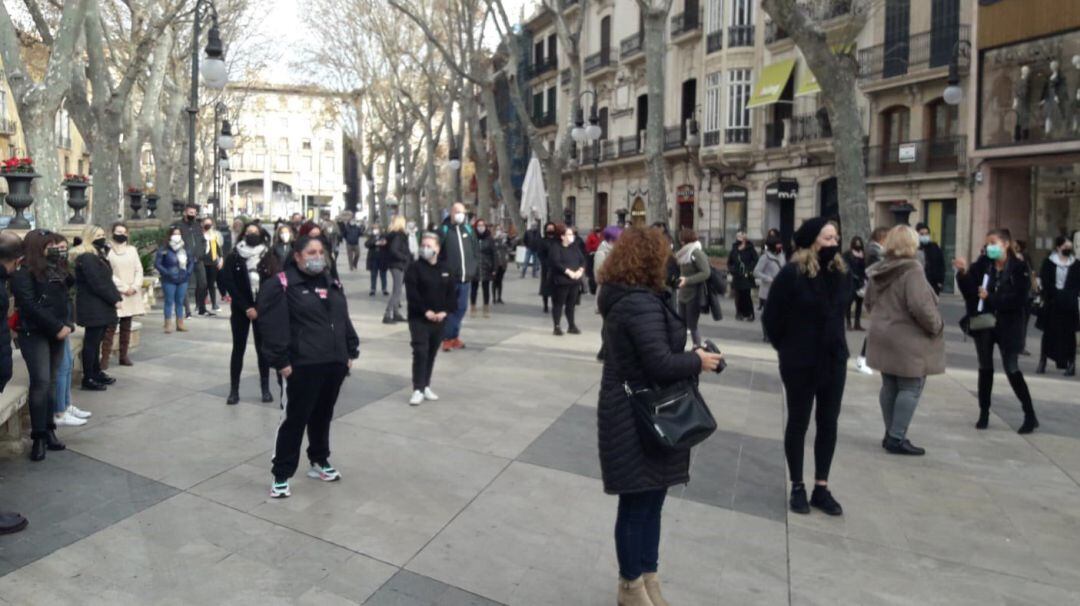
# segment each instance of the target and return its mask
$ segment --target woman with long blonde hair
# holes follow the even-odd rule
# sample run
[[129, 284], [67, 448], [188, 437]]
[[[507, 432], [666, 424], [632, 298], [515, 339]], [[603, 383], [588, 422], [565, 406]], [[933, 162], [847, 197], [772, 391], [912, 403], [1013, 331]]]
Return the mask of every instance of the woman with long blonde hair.
[[82, 243], [72, 251], [75, 255], [76, 323], [84, 328], [84, 338], [81, 356], [83, 372], [82, 386], [84, 390], [101, 391], [116, 381], [101, 370], [99, 354], [105, 333], [109, 326], [115, 326], [118, 320], [117, 310], [123, 299], [113, 280], [113, 271], [107, 257], [109, 249], [104, 230], [100, 226], [89, 225], [82, 231]]
[[391, 220], [386, 238], [387, 243], [386, 247], [387, 263], [392, 279], [392, 288], [391, 295], [384, 313], [384, 323], [404, 322], [408, 320], [400, 311], [402, 299], [404, 273], [412, 259], [412, 255], [408, 243], [409, 236], [406, 232], [406, 219], [401, 215], [397, 215]]
[[[836, 225], [819, 216], [805, 221], [793, 237], [797, 250], [772, 283], [763, 316], [763, 323], [769, 341], [779, 353], [779, 369], [785, 392], [788, 417], [784, 441], [791, 483], [790, 507], [795, 513], [809, 514], [811, 505], [830, 515], [842, 515], [842, 508], [828, 490], [829, 473], [836, 443], [838, 417], [846, 379], [846, 365], [849, 354], [845, 334], [845, 314], [851, 295], [851, 277], [839, 252], [839, 237]], [[804, 440], [816, 402], [815, 486], [809, 502], [803, 481]]]

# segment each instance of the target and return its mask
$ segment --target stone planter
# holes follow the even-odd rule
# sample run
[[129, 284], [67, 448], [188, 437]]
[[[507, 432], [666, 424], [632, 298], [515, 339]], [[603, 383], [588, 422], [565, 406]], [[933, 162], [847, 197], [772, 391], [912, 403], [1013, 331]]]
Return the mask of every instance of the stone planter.
[[24, 211], [31, 206], [34, 200], [30, 192], [32, 181], [40, 176], [36, 173], [14, 172], [5, 172], [0, 175], [6, 179], [9, 192], [5, 200], [7, 205], [11, 206], [15, 211], [15, 215], [7, 226], [11, 229], [29, 229], [31, 225], [30, 221], [23, 215]]
[[173, 215], [178, 217], [182, 212], [184, 207], [185, 201], [178, 199], [173, 199], [171, 203]]
[[134, 192], [130, 191], [127, 194], [129, 198], [129, 204], [132, 211], [130, 218], [133, 219], [139, 219], [139, 211], [142, 207], [143, 192], [139, 191]]
[[158, 204], [160, 197], [155, 194], [148, 194], [146, 197], [147, 219], [152, 219], [156, 218], [155, 214]]
[[67, 204], [74, 212], [73, 216], [68, 220], [68, 224], [85, 224], [86, 220], [81, 211], [86, 208], [88, 204], [86, 197], [86, 190], [90, 187], [89, 183], [74, 181], [69, 181], [61, 184], [67, 189], [68, 197]]

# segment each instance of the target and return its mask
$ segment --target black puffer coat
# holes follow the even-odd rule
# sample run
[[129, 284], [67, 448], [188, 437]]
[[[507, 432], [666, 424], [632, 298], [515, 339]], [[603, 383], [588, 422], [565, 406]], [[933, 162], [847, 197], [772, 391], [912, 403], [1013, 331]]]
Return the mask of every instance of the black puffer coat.
[[700, 358], [694, 353], [684, 351], [687, 339], [685, 325], [665, 300], [667, 293], [657, 294], [644, 288], [605, 283], [601, 291], [599, 304], [604, 320], [604, 337], [607, 356], [604, 365], [598, 405], [598, 425], [599, 453], [605, 493], [614, 494], [632, 493], [664, 488], [689, 482], [690, 451], [674, 453], [657, 452], [644, 446], [638, 433], [637, 422], [624, 388], [624, 381], [630, 381], [635, 388], [649, 382], [664, 385], [698, 376], [701, 369]]
[[494, 275], [496, 264], [496, 257], [495, 240], [490, 231], [486, 231], [482, 234], [477, 232], [477, 280], [482, 281], [490, 281], [494, 279]]
[[75, 262], [76, 310], [76, 321], [80, 326], [89, 327], [107, 326], [117, 323], [117, 313], [116, 304], [124, 299], [113, 281], [113, 272], [110, 264], [98, 254], [88, 252], [79, 255]]
[[390, 231], [386, 237], [387, 245], [384, 254], [386, 257], [386, 264], [389, 269], [396, 270], [405, 271], [412, 260], [412, 255], [409, 249], [408, 238], [410, 237], [403, 231]]
[[72, 321], [70, 289], [74, 284], [74, 278], [66, 271], [50, 268], [45, 271], [43, 277], [38, 279], [25, 264], [15, 272], [11, 279], [12, 295], [20, 317], [19, 325], [20, 333], [42, 335], [52, 338], [65, 326], [74, 329]]

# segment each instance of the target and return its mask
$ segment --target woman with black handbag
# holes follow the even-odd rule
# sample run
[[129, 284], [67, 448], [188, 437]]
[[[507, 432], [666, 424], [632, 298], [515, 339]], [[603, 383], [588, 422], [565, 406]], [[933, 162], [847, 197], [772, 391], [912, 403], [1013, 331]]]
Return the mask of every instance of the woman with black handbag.
[[[829, 474], [836, 444], [838, 418], [845, 386], [848, 352], [844, 321], [851, 295], [851, 278], [839, 253], [839, 237], [835, 224], [820, 217], [806, 220], [793, 237], [796, 249], [790, 263], [783, 268], [772, 283], [763, 316], [763, 323], [769, 341], [778, 352], [780, 376], [783, 383], [788, 414], [784, 443], [791, 483], [790, 509], [795, 513], [808, 514], [812, 505], [829, 515], [842, 515], [842, 508], [828, 489]], [[815, 486], [809, 502], [803, 481], [804, 440], [812, 416], [816, 412], [815, 451]]]
[[1018, 364], [1018, 358], [1023, 349], [1025, 315], [1031, 283], [1028, 265], [1015, 256], [1009, 232], [1003, 229], [994, 229], [987, 234], [984, 254], [969, 266], [963, 257], [954, 260], [958, 285], [965, 299], [967, 311], [963, 324], [975, 342], [978, 364], [978, 399], [980, 411], [976, 429], [987, 429], [994, 375], [993, 350], [997, 344], [1008, 380], [1023, 409], [1025, 419], [1017, 432], [1023, 434], [1031, 433], [1039, 426], [1028, 387]]
[[664, 603], [657, 578], [661, 511], [668, 487], [689, 482], [690, 451], [684, 450], [672, 452], [650, 446], [646, 436], [640, 433], [635, 407], [627, 392], [630, 383], [645, 382], [662, 387], [694, 379], [702, 372], [716, 370], [723, 356], [698, 349], [686, 353], [686, 326], [671, 308], [665, 270], [671, 254], [668, 242], [659, 229], [628, 228], [605, 260], [599, 277], [602, 284], [599, 305], [604, 321], [605, 360], [598, 406], [598, 431], [600, 460], [605, 493], [620, 495], [615, 532], [619, 571], [618, 604], [622, 606], [645, 606]]

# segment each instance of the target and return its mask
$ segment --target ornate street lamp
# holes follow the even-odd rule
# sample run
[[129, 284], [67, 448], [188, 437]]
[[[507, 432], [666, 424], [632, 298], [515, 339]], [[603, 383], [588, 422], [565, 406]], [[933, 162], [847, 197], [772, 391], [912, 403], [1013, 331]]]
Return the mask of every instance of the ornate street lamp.
[[[588, 142], [592, 142], [593, 178], [592, 190], [593, 196], [593, 211], [594, 217], [597, 221], [606, 222], [606, 218], [596, 217], [598, 205], [598, 167], [600, 159], [600, 151], [598, 142], [603, 135], [603, 130], [599, 123], [597, 103], [597, 95], [595, 90], [587, 90], [582, 92], [578, 99], [575, 111], [575, 118], [574, 127], [571, 131], [572, 139], [580, 144]], [[588, 124], [586, 127], [584, 119], [583, 100], [585, 95], [592, 95], [592, 102]]]
[[198, 50], [202, 21], [208, 11], [211, 20], [202, 68], [203, 83], [209, 88], [219, 90], [227, 85], [227, 67], [224, 60], [224, 49], [218, 26], [218, 14], [212, 0], [197, 0], [193, 16], [193, 36], [191, 56], [191, 85], [188, 112], [188, 203], [195, 206], [196, 166], [196, 122], [199, 104], [198, 89], [200, 65]]
[[963, 56], [968, 56], [970, 52], [970, 42], [963, 40], [958, 40], [954, 46], [952, 51], [948, 74], [947, 86], [943, 92], [943, 98], [946, 103], [953, 106], [959, 105], [963, 101], [964, 95], [963, 89], [960, 85], [959, 68], [959, 59]]

